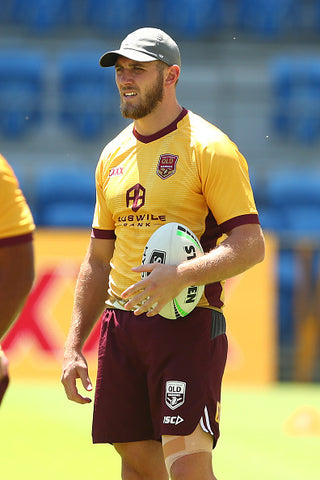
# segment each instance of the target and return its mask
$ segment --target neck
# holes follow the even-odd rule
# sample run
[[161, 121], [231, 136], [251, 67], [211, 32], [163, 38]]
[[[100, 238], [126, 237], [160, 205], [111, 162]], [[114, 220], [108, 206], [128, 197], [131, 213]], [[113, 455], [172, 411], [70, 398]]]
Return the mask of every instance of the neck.
[[145, 117], [134, 121], [135, 130], [142, 136], [149, 136], [154, 134], [171, 124], [178, 116], [182, 112], [182, 108], [177, 101], [171, 104], [170, 108], [162, 103], [155, 110]]

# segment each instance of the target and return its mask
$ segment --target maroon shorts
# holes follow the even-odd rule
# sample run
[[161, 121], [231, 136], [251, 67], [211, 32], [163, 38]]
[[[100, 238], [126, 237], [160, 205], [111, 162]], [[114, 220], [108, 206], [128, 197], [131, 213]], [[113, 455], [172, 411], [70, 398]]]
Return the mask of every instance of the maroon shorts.
[[114, 443], [138, 441], [150, 439], [160, 440], [162, 435], [187, 435], [193, 432], [200, 420], [203, 427], [213, 434], [215, 443], [219, 436], [219, 417], [221, 385], [227, 354], [227, 339], [225, 333], [225, 319], [221, 313], [205, 308], [197, 308], [184, 319], [171, 321], [158, 315], [150, 318], [143, 314], [139, 316], [127, 311], [106, 309], [102, 321], [98, 360], [98, 369], [92, 431], [93, 443]]

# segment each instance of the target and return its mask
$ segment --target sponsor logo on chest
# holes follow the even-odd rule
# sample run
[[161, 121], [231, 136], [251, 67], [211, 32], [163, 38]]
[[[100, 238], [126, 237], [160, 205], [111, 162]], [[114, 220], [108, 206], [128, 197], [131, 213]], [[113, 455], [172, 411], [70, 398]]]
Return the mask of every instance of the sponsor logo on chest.
[[122, 167], [113, 167], [115, 168], [110, 168], [108, 172], [108, 177], [112, 177], [121, 176], [124, 174], [124, 168]]

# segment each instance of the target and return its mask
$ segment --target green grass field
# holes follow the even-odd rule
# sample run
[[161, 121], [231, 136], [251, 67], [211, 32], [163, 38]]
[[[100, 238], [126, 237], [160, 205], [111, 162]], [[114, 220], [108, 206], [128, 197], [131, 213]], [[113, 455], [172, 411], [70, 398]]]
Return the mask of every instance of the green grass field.
[[[120, 464], [118, 456], [109, 445], [92, 445], [90, 436], [92, 405], [77, 405], [66, 400], [61, 384], [41, 384], [30, 381], [21, 382], [14, 381], [5, 397], [0, 412], [0, 474], [2, 480], [116, 480], [120, 479]], [[289, 435], [285, 427], [289, 419], [298, 411], [310, 410], [320, 415], [320, 385], [301, 386], [286, 384], [262, 389], [224, 387], [222, 403], [221, 437], [214, 453], [214, 470], [219, 480], [318, 480], [320, 473], [320, 430], [310, 429], [308, 425], [308, 417], [297, 435]]]

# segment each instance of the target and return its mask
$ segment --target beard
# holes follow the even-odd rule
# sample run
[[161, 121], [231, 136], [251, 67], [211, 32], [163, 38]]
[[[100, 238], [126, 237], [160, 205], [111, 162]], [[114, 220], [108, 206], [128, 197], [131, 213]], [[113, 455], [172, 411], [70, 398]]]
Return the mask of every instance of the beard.
[[121, 103], [120, 108], [122, 114], [124, 118], [129, 118], [135, 120], [140, 119], [150, 114], [163, 99], [163, 72], [159, 71], [158, 77], [156, 81], [145, 93], [140, 103], [136, 105], [132, 105], [129, 103], [124, 103], [122, 99]]

